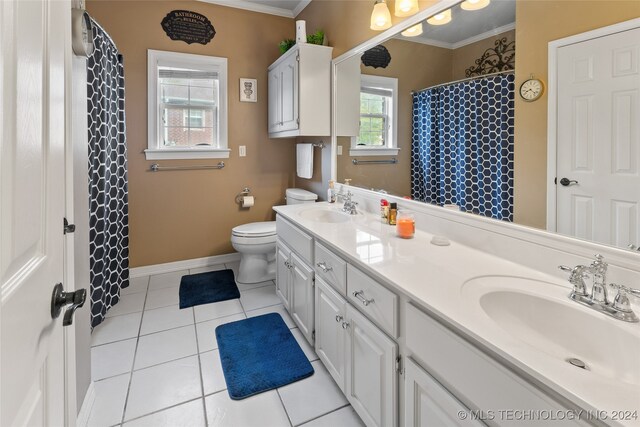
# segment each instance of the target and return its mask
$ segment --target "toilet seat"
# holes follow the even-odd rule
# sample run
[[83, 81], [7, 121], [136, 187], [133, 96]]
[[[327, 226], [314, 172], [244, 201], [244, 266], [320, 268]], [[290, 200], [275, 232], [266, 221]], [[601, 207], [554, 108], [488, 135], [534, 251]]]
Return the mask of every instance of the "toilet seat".
[[276, 235], [276, 221], [268, 221], [266, 222], [257, 222], [245, 224], [237, 226], [232, 229], [232, 236], [239, 237], [247, 239], [258, 238], [271, 237]]

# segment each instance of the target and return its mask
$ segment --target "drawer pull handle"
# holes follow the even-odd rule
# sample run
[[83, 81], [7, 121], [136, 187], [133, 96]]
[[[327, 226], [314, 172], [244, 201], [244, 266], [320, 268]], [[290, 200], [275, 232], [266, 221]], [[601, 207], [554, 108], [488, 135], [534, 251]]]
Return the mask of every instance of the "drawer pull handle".
[[361, 303], [365, 306], [367, 306], [374, 302], [374, 299], [366, 299], [364, 296], [364, 291], [360, 290], [361, 291], [354, 291], [353, 294], [354, 297], [361, 301]]
[[339, 315], [338, 316], [337, 314], [335, 318], [337, 323], [339, 323], [343, 320], [343, 316]]
[[327, 267], [326, 262], [318, 262], [317, 265], [320, 268], [326, 273], [333, 270], [333, 268], [331, 267]]
[[343, 320], [342, 324], [342, 328], [346, 330], [347, 329], [348, 329], [350, 325], [348, 322], [344, 322]]

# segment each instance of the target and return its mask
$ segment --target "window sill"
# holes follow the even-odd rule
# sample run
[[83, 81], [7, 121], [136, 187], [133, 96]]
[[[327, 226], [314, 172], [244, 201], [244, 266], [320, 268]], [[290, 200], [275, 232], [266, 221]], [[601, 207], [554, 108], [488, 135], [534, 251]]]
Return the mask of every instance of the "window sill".
[[224, 158], [229, 158], [231, 149], [194, 148], [157, 149], [148, 149], [144, 150], [146, 160], [154, 160], [173, 159], [177, 160], [188, 159], [201, 159]]
[[354, 156], [396, 156], [400, 150], [399, 148], [351, 148], [349, 151], [349, 155], [353, 157]]

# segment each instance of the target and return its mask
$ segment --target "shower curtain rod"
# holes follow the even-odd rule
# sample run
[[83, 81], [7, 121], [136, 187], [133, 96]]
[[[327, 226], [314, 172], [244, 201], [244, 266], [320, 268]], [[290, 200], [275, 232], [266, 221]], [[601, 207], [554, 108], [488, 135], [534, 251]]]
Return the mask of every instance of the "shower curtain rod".
[[483, 78], [495, 76], [500, 75], [511, 74], [515, 73], [515, 70], [510, 70], [506, 71], [503, 71], [477, 76], [467, 78], [449, 82], [436, 85], [418, 90], [411, 91], [411, 95], [419, 93], [436, 88], [450, 85], [464, 82]]

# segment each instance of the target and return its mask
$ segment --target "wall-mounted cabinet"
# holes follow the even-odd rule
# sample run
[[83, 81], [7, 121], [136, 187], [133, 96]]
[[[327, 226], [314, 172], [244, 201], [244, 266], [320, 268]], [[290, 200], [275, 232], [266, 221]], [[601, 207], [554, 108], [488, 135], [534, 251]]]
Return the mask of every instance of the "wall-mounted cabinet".
[[270, 138], [286, 138], [300, 136], [330, 136], [330, 100], [331, 88], [330, 73], [332, 54], [332, 47], [307, 44], [300, 44], [294, 46], [269, 67], [268, 82], [268, 130]]

